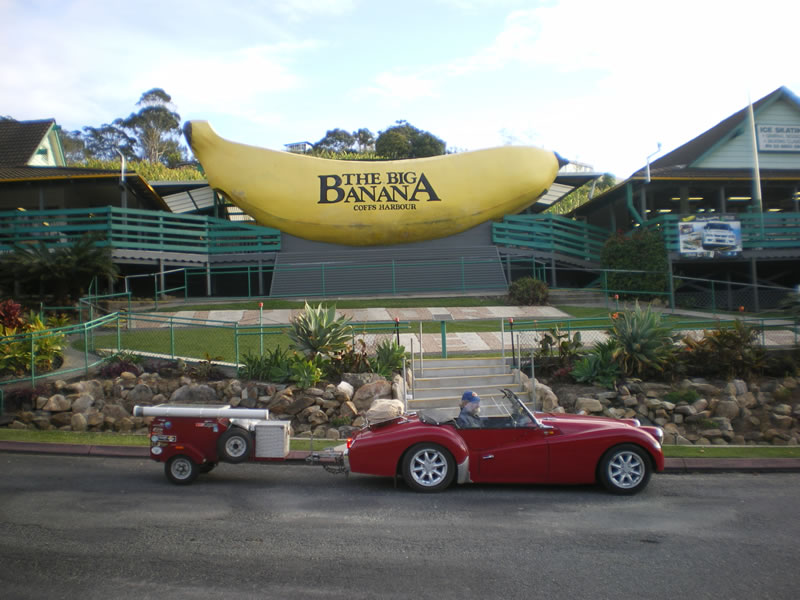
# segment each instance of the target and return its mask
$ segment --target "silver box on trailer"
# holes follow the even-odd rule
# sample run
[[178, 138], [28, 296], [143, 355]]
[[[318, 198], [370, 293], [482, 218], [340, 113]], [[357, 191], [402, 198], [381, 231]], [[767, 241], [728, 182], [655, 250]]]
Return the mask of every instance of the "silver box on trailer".
[[255, 457], [270, 458], [285, 458], [289, 452], [289, 421], [267, 421], [255, 424]]

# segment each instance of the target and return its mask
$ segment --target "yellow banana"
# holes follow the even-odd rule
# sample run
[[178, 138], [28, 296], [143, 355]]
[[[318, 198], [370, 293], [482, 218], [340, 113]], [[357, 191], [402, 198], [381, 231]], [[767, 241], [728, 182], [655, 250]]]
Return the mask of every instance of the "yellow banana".
[[204, 168], [209, 184], [261, 224], [307, 239], [349, 245], [384, 245], [440, 238], [466, 230], [483, 222], [518, 212], [532, 203], [552, 185], [559, 168], [559, 159], [553, 152], [531, 147], [501, 147], [463, 153], [397, 161], [339, 161], [270, 150], [232, 142], [219, 137], [206, 120], [185, 123], [184, 133], [194, 153]]

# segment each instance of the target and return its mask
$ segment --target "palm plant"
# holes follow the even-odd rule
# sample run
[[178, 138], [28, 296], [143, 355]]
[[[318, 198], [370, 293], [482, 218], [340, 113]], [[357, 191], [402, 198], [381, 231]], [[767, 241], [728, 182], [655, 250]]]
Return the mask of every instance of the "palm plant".
[[77, 239], [74, 243], [52, 247], [41, 241], [36, 244], [16, 245], [11, 253], [7, 253], [0, 259], [1, 285], [10, 289], [14, 281], [18, 282], [26, 293], [43, 295], [52, 294], [58, 304], [73, 302], [86, 290], [94, 277], [112, 277], [117, 275], [118, 269], [112, 260], [112, 247], [100, 245], [101, 239], [95, 234], [88, 233]]
[[652, 310], [650, 306], [643, 310], [637, 301], [633, 311], [622, 312], [614, 320], [608, 333], [617, 346], [613, 353], [614, 360], [618, 363], [623, 375], [640, 377], [652, 373], [661, 373], [676, 353], [675, 343], [678, 337], [669, 326], [663, 324], [661, 314]]
[[288, 334], [293, 349], [301, 353], [308, 358], [312, 358], [318, 354], [326, 356], [345, 350], [352, 335], [352, 328], [348, 317], [336, 318], [336, 306], [324, 307], [320, 303], [315, 309], [305, 303], [303, 312], [293, 319]]

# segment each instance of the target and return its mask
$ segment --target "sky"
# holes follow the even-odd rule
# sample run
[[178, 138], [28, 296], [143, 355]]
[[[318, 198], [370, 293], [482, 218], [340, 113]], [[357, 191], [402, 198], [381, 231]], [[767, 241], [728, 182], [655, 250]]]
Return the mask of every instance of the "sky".
[[796, 0], [401, 0], [135, 0], [0, 0], [0, 113], [21, 120], [53, 118], [66, 130], [96, 127], [135, 112], [142, 93], [156, 87], [168, 92], [182, 120], [208, 120], [219, 134], [234, 141], [280, 150], [288, 143], [320, 140], [329, 129], [370, 129], [375, 135], [402, 119], [443, 139], [450, 150], [465, 151], [509, 144], [539, 146], [623, 179], [646, 164], [647, 156], [661, 150], [651, 161], [688, 141], [740, 109], [783, 85], [800, 95], [797, 35], [800, 5]]

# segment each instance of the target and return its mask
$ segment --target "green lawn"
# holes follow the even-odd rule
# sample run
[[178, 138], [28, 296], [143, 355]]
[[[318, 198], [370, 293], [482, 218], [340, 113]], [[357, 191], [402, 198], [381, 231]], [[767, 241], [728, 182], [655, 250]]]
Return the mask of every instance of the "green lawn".
[[800, 458], [800, 446], [682, 446], [665, 445], [663, 448], [665, 457], [670, 458]]

